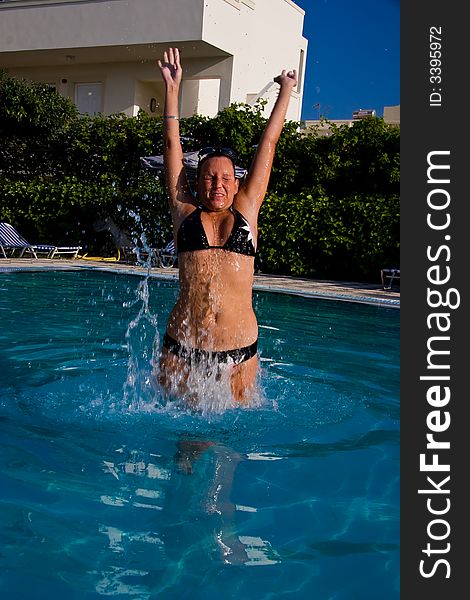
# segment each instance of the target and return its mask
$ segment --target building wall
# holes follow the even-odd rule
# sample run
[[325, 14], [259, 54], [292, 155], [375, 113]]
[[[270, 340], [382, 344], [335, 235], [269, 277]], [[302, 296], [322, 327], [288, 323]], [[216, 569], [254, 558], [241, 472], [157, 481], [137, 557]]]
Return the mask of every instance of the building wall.
[[384, 107], [383, 118], [387, 123], [399, 126], [400, 124], [400, 105], [393, 106], [388, 106]]
[[[233, 55], [233, 73], [230, 98], [231, 102], [254, 102], [263, 89], [263, 97], [269, 101], [264, 111], [269, 114], [277, 95], [278, 86], [273, 83], [273, 78], [284, 70], [298, 69], [301, 49], [306, 60], [307, 40], [302, 36], [304, 11], [290, 0], [226, 0], [222, 3], [218, 0], [206, 0], [203, 35], [207, 42], [217, 47], [222, 47]], [[287, 119], [300, 120], [305, 67], [300, 72], [301, 79], [299, 89], [293, 92], [287, 115]]]
[[69, 1], [47, 0], [36, 2], [25, 0], [12, 2], [3, 2], [1, 6], [0, 29], [0, 50], [20, 51], [88, 47], [93, 48], [119, 45], [152, 44], [157, 40], [163, 42], [196, 39], [201, 39], [204, 0], [173, 0], [169, 1], [149, 0], [76, 0]]
[[[267, 115], [276, 99], [278, 86], [271, 81], [284, 69], [298, 68], [301, 49], [306, 58], [307, 41], [302, 36], [304, 12], [290, 0], [131, 0], [4, 0], [0, 5], [0, 68], [6, 68], [12, 75], [53, 84], [63, 94], [75, 100], [76, 84], [101, 83], [103, 90], [103, 113], [108, 114], [119, 112], [132, 116], [141, 108], [149, 112], [152, 97], [157, 108], [153, 114], [161, 114], [163, 103], [163, 90], [161, 77], [155, 62], [169, 45], [180, 47], [184, 71], [181, 104], [182, 117], [197, 113], [212, 116], [232, 102], [254, 102], [260, 93], [268, 100]], [[300, 120], [302, 101], [303, 75], [302, 82], [293, 93], [287, 119]]]

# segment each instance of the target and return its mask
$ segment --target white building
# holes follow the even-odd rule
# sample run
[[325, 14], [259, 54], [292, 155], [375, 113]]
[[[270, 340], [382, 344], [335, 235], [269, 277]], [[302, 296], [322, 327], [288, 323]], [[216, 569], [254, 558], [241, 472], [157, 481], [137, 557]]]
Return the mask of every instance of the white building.
[[278, 86], [271, 81], [283, 68], [299, 70], [299, 86], [293, 91], [287, 119], [300, 121], [307, 41], [302, 35], [304, 11], [290, 0], [0, 0], [0, 66], [15, 77], [44, 82], [56, 87], [59, 92], [73, 100], [82, 113], [124, 114], [134, 117], [140, 108], [158, 116], [162, 111], [164, 85], [155, 62], [169, 45], [180, 48], [184, 73], [180, 104], [182, 117], [196, 113], [211, 117], [234, 101], [252, 103], [260, 96], [268, 99], [267, 112], [275, 101]]

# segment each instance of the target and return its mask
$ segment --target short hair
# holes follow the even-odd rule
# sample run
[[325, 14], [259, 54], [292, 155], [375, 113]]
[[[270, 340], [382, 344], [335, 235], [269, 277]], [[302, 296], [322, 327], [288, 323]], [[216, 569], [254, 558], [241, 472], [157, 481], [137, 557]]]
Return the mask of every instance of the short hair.
[[197, 172], [196, 179], [199, 180], [200, 170], [202, 165], [207, 159], [219, 156], [224, 156], [230, 159], [232, 163], [234, 170], [234, 175], [236, 172], [236, 162], [237, 158], [235, 152], [231, 148], [225, 147], [211, 147], [202, 148], [198, 153], [198, 159]]

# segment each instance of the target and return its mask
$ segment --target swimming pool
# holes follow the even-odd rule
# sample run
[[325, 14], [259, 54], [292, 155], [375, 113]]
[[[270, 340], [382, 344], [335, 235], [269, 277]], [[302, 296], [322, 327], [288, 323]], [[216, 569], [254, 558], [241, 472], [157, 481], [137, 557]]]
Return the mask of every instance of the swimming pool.
[[42, 598], [92, 599], [107, 596], [138, 599], [289, 598], [328, 600], [386, 600], [399, 598], [399, 310], [381, 307], [255, 291], [254, 304], [260, 326], [262, 406], [200, 414], [161, 405], [148, 378], [156, 330], [161, 335], [177, 293], [176, 283], [145, 279], [135, 277], [83, 271], [1, 274], [0, 287], [1, 514], [0, 595], [4, 600]]

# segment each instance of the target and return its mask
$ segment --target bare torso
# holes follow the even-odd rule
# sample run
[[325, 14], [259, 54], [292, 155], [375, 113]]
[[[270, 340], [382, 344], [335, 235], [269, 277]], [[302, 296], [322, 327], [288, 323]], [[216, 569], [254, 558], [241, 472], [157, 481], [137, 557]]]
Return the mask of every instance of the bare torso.
[[[258, 339], [258, 326], [252, 303], [252, 292], [254, 269], [254, 257], [218, 247], [212, 247], [204, 249], [180, 252], [178, 256], [179, 266], [179, 296], [167, 322], [167, 333], [185, 348], [214, 352], [239, 349], [250, 346]], [[198, 397], [198, 361], [190, 363], [163, 347], [160, 363], [160, 383], [167, 389], [186, 395], [190, 393], [191, 403]], [[241, 402], [249, 401], [258, 370], [258, 359], [255, 355], [240, 364], [230, 366], [230, 382], [233, 398]], [[216, 218], [207, 213], [201, 214], [201, 221], [209, 246], [224, 246], [234, 227], [235, 219], [233, 211], [227, 211]], [[189, 208], [176, 224], [176, 231], [183, 220], [193, 212], [195, 208]], [[191, 371], [197, 387], [188, 383]], [[199, 377], [206, 378], [204, 367]], [[254, 231], [254, 224], [249, 224], [250, 231]]]
[[247, 346], [254, 342], [258, 336], [257, 320], [252, 305], [252, 289], [255, 258], [216, 248], [191, 252], [184, 252], [179, 255], [179, 268], [180, 290], [179, 298], [169, 318], [167, 330], [172, 337], [186, 346], [215, 351], [232, 349]]

